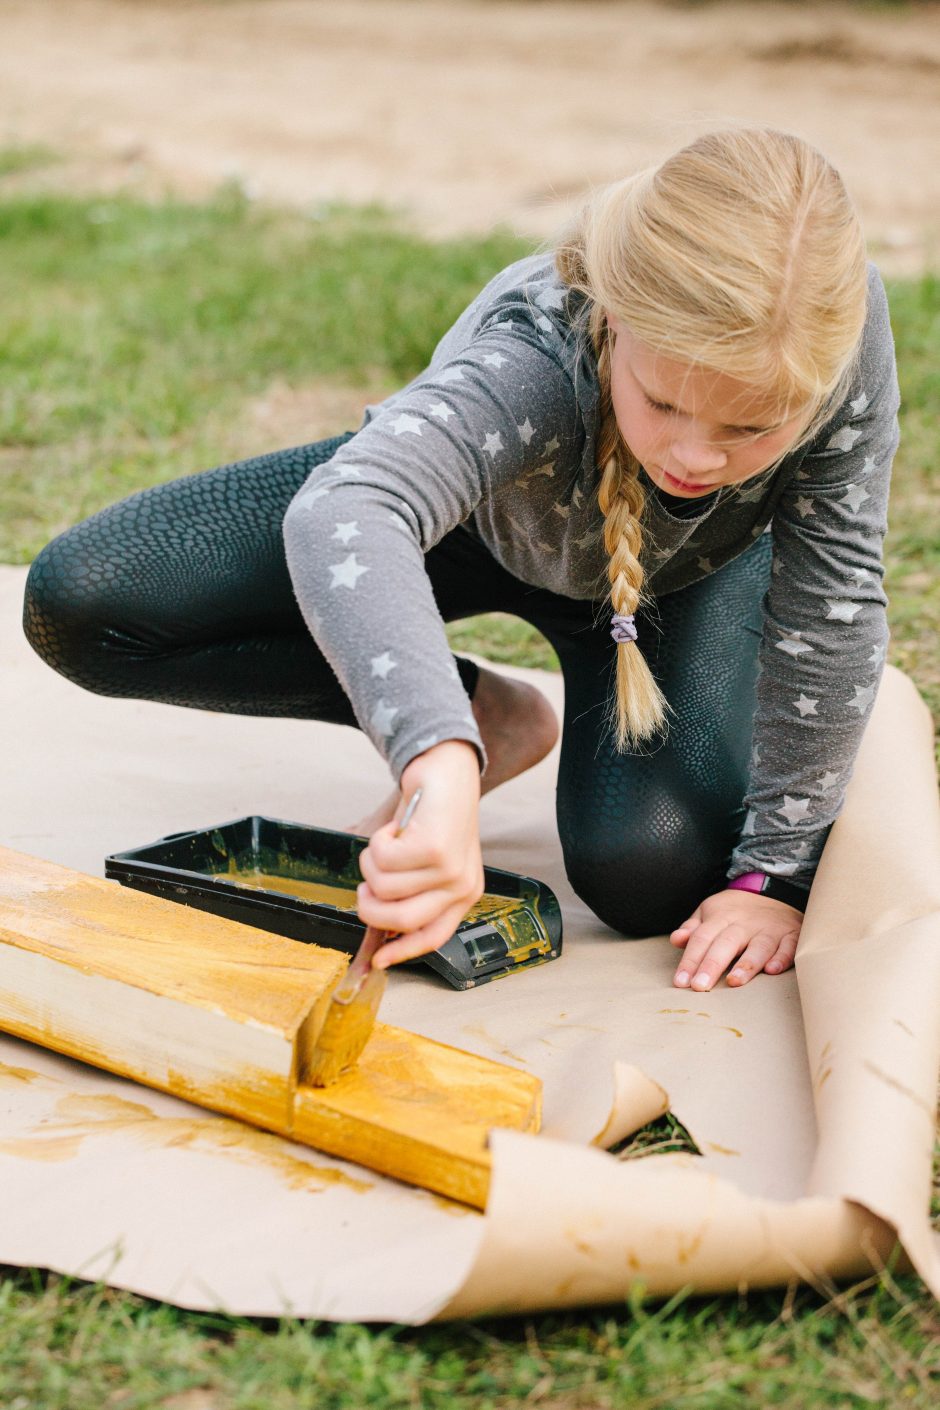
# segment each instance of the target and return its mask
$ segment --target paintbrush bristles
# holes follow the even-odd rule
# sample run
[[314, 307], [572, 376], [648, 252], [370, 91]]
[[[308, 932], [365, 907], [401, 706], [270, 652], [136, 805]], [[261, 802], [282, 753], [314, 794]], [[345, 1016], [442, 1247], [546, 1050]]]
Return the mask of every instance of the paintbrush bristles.
[[386, 970], [372, 969], [357, 989], [353, 998], [347, 1002], [341, 997], [334, 995], [306, 1066], [300, 1075], [301, 1082], [317, 1087], [331, 1086], [346, 1071], [355, 1066], [373, 1030], [376, 1016], [387, 982]]

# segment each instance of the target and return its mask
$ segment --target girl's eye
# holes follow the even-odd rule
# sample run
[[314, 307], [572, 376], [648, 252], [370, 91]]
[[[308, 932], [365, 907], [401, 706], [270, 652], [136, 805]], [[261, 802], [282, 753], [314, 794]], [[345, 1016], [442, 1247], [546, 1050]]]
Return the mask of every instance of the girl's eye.
[[[725, 428], [734, 437], [758, 438], [768, 435], [773, 428], [759, 427], [734, 426]], [[661, 414], [676, 414], [676, 408], [670, 404], [657, 401], [644, 392], [645, 401], [650, 408]]]

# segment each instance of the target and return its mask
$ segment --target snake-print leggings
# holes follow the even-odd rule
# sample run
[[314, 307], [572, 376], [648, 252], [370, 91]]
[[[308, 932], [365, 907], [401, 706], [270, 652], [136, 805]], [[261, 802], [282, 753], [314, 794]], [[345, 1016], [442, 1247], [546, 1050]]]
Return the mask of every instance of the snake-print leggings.
[[[602, 920], [625, 935], [655, 934], [675, 928], [708, 893], [721, 888], [728, 859], [740, 833], [753, 722], [762, 600], [769, 581], [770, 545], [766, 535], [734, 561], [692, 586], [663, 597], [637, 615], [641, 648], [673, 709], [668, 738], [642, 755], [621, 755], [614, 750], [606, 721], [615, 653], [602, 605], [576, 601], [526, 585], [502, 568], [473, 534], [459, 526], [426, 555], [426, 565], [442, 616], [448, 621], [491, 610], [516, 614], [542, 631], [558, 652], [565, 680], [565, 714], [557, 799], [558, 822], [568, 875], [576, 891]], [[313, 467], [331, 457], [344, 436], [251, 459], [137, 493], [65, 532], [42, 551], [29, 572], [23, 625], [33, 647], [52, 667], [88, 690], [233, 713], [314, 718], [355, 726], [350, 704], [303, 622], [292, 592], [280, 530], [286, 507]], [[477, 678], [473, 663], [457, 658], [462, 679], [471, 697]]]

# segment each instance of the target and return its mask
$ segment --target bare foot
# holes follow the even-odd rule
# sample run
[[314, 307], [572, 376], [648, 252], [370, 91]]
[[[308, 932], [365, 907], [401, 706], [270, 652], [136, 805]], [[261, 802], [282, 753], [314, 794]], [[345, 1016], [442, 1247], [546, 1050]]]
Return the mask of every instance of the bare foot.
[[[472, 709], [486, 749], [488, 762], [481, 784], [481, 792], [485, 794], [540, 762], [552, 749], [558, 738], [558, 721], [551, 704], [539, 690], [529, 684], [512, 679], [481, 667], [472, 703]], [[400, 793], [396, 789], [373, 811], [356, 822], [348, 830], [359, 835], [369, 836], [393, 818], [400, 801]]]

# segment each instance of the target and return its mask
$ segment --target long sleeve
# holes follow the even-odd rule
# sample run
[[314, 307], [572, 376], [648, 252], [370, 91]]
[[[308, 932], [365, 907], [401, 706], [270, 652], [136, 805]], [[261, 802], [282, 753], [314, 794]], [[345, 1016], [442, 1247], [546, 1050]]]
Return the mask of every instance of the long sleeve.
[[745, 825], [728, 876], [759, 869], [809, 887], [829, 829], [839, 812], [883, 668], [888, 635], [882, 561], [891, 465], [898, 441], [897, 416], [899, 397], [887, 303], [880, 279], [873, 270], [869, 286], [869, 311], [855, 383], [843, 405], [811, 446], [774, 512], [772, 577], [765, 603], [752, 762]]
[[532, 476], [553, 475], [556, 465], [578, 463], [584, 434], [571, 377], [545, 345], [538, 326], [504, 318], [486, 324], [463, 351], [432, 368], [380, 412], [325, 465], [317, 468], [288, 508], [284, 528], [288, 567], [304, 618], [348, 695], [360, 724], [387, 759], [396, 779], [413, 756], [445, 739], [465, 739], [484, 752], [467, 696], [460, 681], [424, 566], [423, 555], [454, 527], [468, 519], [480, 503], [514, 481], [524, 486]]

